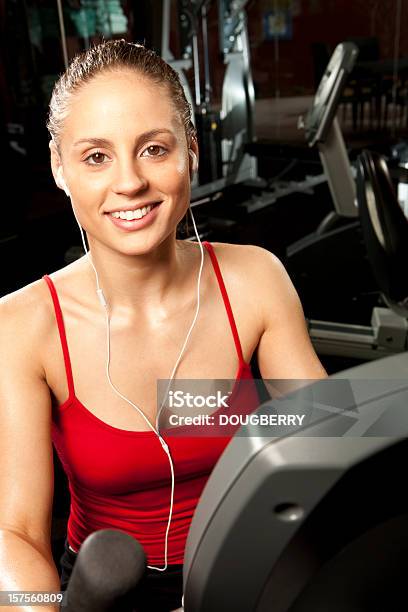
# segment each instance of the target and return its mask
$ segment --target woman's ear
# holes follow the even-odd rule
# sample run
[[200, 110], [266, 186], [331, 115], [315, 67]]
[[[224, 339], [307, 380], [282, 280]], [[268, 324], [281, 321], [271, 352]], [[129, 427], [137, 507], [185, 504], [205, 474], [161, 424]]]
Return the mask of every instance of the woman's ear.
[[189, 151], [190, 161], [190, 168], [192, 173], [193, 173], [197, 172], [198, 168], [198, 160], [196, 155], [195, 152], [190, 149]]
[[190, 178], [192, 178], [194, 174], [198, 171], [198, 160], [199, 156], [198, 145], [196, 138], [192, 138], [189, 147], [189, 160]]
[[70, 193], [65, 181], [63, 173], [63, 169], [61, 160], [55, 143], [52, 139], [49, 144], [50, 151], [51, 157], [51, 166], [54, 179], [57, 186], [65, 192], [68, 197], [70, 197]]
[[63, 174], [63, 170], [62, 165], [60, 165], [57, 172], [57, 184], [60, 188], [64, 190], [65, 194], [69, 197], [71, 197], [71, 195], [65, 181]]

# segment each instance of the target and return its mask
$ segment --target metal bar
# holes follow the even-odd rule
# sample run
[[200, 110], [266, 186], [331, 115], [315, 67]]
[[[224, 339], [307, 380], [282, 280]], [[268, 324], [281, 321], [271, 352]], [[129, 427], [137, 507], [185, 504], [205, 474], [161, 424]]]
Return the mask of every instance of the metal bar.
[[399, 51], [400, 41], [401, 19], [401, 0], [397, 0], [396, 16], [395, 25], [396, 33], [395, 31], [394, 46], [393, 69], [393, 86], [392, 91], [393, 111], [392, 134], [395, 137], [396, 125], [396, 102], [397, 90], [398, 68]]
[[356, 203], [356, 188], [342, 134], [338, 122], [337, 118], [335, 118], [330, 128], [325, 142], [318, 143], [318, 147], [323, 167], [327, 176], [331, 193], [337, 213], [342, 216], [347, 217], [358, 217], [358, 209]]
[[200, 74], [199, 54], [198, 47], [198, 38], [196, 30], [192, 37], [193, 59], [194, 73], [195, 95], [195, 103], [198, 108], [201, 104], [201, 97]]
[[61, 44], [62, 50], [65, 69], [69, 68], [68, 67], [68, 56], [66, 40], [65, 28], [64, 23], [62, 3], [61, 0], [57, 0], [57, 4], [59, 24], [61, 37]]
[[385, 346], [377, 343], [373, 327], [329, 322], [314, 320], [310, 319], [308, 322], [309, 333], [313, 346], [318, 354], [323, 355], [349, 357], [360, 359], [374, 360], [387, 356], [397, 354], [403, 351], [390, 346]]
[[204, 64], [204, 76], [205, 80], [204, 91], [204, 100], [206, 104], [210, 104], [211, 100], [211, 86], [209, 64], [208, 34], [208, 26], [207, 19], [208, 7], [206, 2], [203, 2], [201, 9], [202, 36], [203, 40]]

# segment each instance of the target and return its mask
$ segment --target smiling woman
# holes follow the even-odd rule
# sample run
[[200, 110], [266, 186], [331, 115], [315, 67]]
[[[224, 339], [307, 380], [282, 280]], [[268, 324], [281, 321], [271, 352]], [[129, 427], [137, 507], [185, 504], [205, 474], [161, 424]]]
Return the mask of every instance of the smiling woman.
[[169, 611], [181, 605], [184, 550], [191, 519], [209, 476], [230, 438], [169, 436], [160, 428], [157, 389], [158, 379], [230, 379], [233, 387], [228, 409], [233, 410], [235, 401], [249, 413], [257, 407], [258, 399], [253, 381], [249, 363], [255, 352], [262, 377], [280, 379], [312, 379], [326, 376], [311, 346], [298, 297], [282, 265], [271, 253], [254, 246], [215, 244], [176, 240], [177, 225], [189, 209], [192, 176], [197, 169], [199, 150], [189, 106], [177, 73], [150, 49], [117, 39], [91, 48], [75, 58], [56, 84], [51, 98], [49, 118], [51, 165], [56, 184], [68, 195], [86, 247], [84, 229], [90, 250], [77, 261], [0, 300], [0, 331], [1, 461], [6, 467], [0, 477], [0, 495], [5, 502], [0, 509], [0, 556], [3, 560], [0, 588], [58, 590], [58, 577], [50, 549], [50, 520], [53, 487], [52, 442], [69, 478], [71, 503], [61, 585], [66, 586], [79, 549], [89, 534], [104, 528], [121, 529], [138, 540], [146, 551], [148, 570], [135, 603], [138, 611]]
[[[94, 48], [75, 59], [56, 85], [51, 99], [48, 128], [52, 136], [50, 143], [52, 168], [56, 182], [70, 194], [75, 214], [81, 226], [86, 230], [94, 261], [98, 262], [98, 244], [101, 237], [105, 245], [137, 255], [141, 248], [151, 248], [161, 243], [185, 214], [190, 196], [188, 170], [193, 171], [191, 162], [199, 156], [194, 127], [190, 118], [190, 109], [176, 73], [169, 65], [141, 45], [131, 45], [117, 40]], [[106, 222], [101, 226], [101, 219], [105, 219], [126, 232], [126, 240], [116, 232], [110, 231]], [[155, 221], [155, 232], [137, 232]]]

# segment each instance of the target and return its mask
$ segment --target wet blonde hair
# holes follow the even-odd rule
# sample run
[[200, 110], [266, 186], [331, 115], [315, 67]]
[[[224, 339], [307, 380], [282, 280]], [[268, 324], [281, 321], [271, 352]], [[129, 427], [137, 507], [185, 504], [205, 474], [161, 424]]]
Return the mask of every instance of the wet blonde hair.
[[152, 50], [148, 49], [141, 44], [128, 42], [121, 39], [107, 41], [92, 47], [74, 57], [66, 71], [59, 78], [54, 86], [50, 100], [48, 117], [46, 125], [51, 137], [59, 151], [64, 120], [69, 114], [70, 102], [77, 91], [85, 84], [101, 73], [119, 70], [123, 68], [130, 69], [147, 78], [161, 86], [167, 86], [172, 104], [184, 127], [188, 146], [192, 138], [196, 138], [196, 130], [191, 119], [191, 106], [187, 100], [178, 73], [166, 62]]

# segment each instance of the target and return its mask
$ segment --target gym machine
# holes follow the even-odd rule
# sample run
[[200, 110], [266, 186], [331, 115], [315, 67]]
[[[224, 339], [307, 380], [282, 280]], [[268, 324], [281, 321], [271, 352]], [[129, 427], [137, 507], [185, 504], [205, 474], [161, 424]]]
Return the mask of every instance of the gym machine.
[[[388, 180], [377, 181], [374, 172], [367, 174], [369, 166], [359, 163], [354, 168], [350, 164], [336, 114], [347, 78], [351, 71], [357, 56], [357, 48], [351, 43], [343, 43], [337, 46], [323, 76], [311, 109], [302, 125], [310, 147], [317, 146], [327, 177], [335, 208], [322, 222], [315, 232], [290, 246], [287, 250], [287, 267], [296, 281], [297, 275], [306, 287], [309, 282], [317, 290], [316, 277], [333, 300], [328, 278], [325, 284], [324, 274], [340, 283], [339, 295], [342, 290], [342, 283], [349, 281], [353, 292], [369, 293], [376, 301], [371, 303], [371, 325], [352, 324], [310, 318], [308, 322], [311, 338], [318, 353], [322, 355], [334, 355], [365, 360], [374, 359], [406, 350], [408, 337], [407, 308], [384, 308], [376, 306], [380, 287], [375, 277], [379, 260], [389, 259], [389, 250], [385, 244], [381, 255], [378, 248], [376, 263], [370, 262], [369, 247], [365, 238], [374, 224], [380, 225], [389, 245], [389, 240], [403, 244], [408, 230], [408, 223], [388, 182], [386, 199], [381, 189]], [[379, 213], [375, 218], [370, 213], [362, 217], [359, 212], [366, 201], [365, 208]], [[384, 283], [381, 288], [384, 301], [388, 302], [387, 287]], [[362, 187], [356, 192], [356, 180]], [[408, 285], [401, 290], [408, 295]], [[387, 213], [387, 207], [396, 213]], [[398, 259], [393, 258], [394, 266]], [[374, 168], [381, 170], [381, 165]], [[319, 267], [322, 271], [319, 278]], [[389, 264], [387, 268], [391, 275]]]
[[[248, 0], [233, 2], [229, 0], [219, 0], [218, 7], [220, 34], [220, 49], [226, 68], [223, 84], [221, 109], [214, 109], [212, 102], [212, 89], [211, 82], [207, 17], [212, 0], [178, 0], [178, 16], [182, 59], [175, 59], [169, 45], [170, 19], [170, 0], [163, 0], [161, 56], [178, 72], [185, 91], [186, 96], [194, 110], [194, 121], [202, 151], [198, 176], [198, 180], [193, 184], [192, 203], [197, 205], [197, 201], [210, 197], [231, 185], [253, 181], [258, 186], [263, 184], [257, 176], [256, 159], [245, 152], [245, 145], [253, 140], [254, 91], [250, 65], [248, 36], [244, 8]], [[192, 94], [184, 71], [193, 68], [194, 95]], [[204, 88], [201, 84], [200, 56], [204, 62]], [[202, 40], [202, 54], [199, 53], [199, 40]]]
[[408, 354], [404, 353], [348, 370], [278, 400], [269, 402], [258, 409], [258, 413], [304, 413], [309, 415], [307, 425], [295, 432], [282, 431], [263, 436], [260, 426], [243, 427], [229, 444], [209, 479], [192, 522], [187, 543], [184, 572], [184, 605], [186, 611], [234, 610], [238, 612], [318, 612], [356, 610], [360, 612], [399, 609], [406, 607], [405, 558], [408, 542], [408, 497], [398, 477], [400, 466], [408, 452], [406, 404], [408, 397], [407, 365]]
[[[192, 187], [191, 207], [207, 205], [200, 221], [200, 237], [209, 236], [211, 229], [220, 230], [233, 227], [240, 219], [269, 207], [282, 198], [299, 193], [313, 193], [313, 188], [327, 181], [324, 173], [297, 181], [270, 185], [257, 174], [257, 158], [251, 152], [256, 142], [254, 124], [255, 98], [251, 68], [245, 8], [249, 0], [217, 0], [219, 32], [219, 52], [226, 67], [224, 75], [220, 108], [213, 107], [207, 23], [208, 11], [212, 4], [212, 0], [178, 0], [178, 13], [182, 59], [175, 59], [169, 47], [170, 13], [170, 0], [163, 0], [161, 56], [178, 71], [187, 97], [194, 110], [194, 120], [201, 148], [199, 174]], [[185, 72], [193, 68], [194, 94], [190, 89]], [[204, 87], [201, 86], [200, 73], [204, 74]], [[199, 53], [199, 40], [202, 40], [202, 54]], [[204, 65], [200, 70], [200, 57]], [[210, 206], [215, 201], [218, 206]]]

